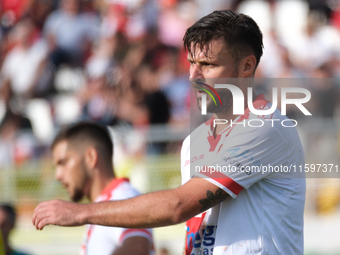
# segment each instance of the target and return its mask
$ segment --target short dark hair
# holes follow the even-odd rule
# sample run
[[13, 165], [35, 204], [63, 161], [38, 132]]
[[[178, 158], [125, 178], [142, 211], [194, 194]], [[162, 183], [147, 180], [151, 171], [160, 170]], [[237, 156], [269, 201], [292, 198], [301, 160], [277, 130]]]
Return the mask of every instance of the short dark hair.
[[17, 215], [15, 209], [13, 205], [9, 203], [0, 203], [0, 210], [2, 210], [6, 213], [11, 225], [14, 227], [16, 220]]
[[[229, 10], [221, 10], [219, 11], [215, 11], [210, 14], [199, 19], [195, 24], [188, 28], [183, 38], [185, 51], [186, 50], [193, 58], [197, 45], [202, 52], [204, 47], [209, 47], [209, 43], [213, 41], [222, 39], [230, 49], [236, 64], [244, 57], [251, 54], [255, 56], [257, 61], [256, 66], [257, 66], [263, 53], [262, 49], [263, 47], [262, 34], [256, 22], [249, 16]], [[210, 48], [207, 48], [208, 51], [203, 53], [207, 54]]]
[[111, 158], [113, 154], [113, 143], [109, 132], [107, 127], [97, 124], [93, 122], [86, 121], [82, 121], [72, 125], [62, 128], [54, 139], [51, 145], [51, 150], [60, 142], [65, 140], [69, 142], [73, 142], [76, 143], [82, 141], [88, 140], [99, 145], [104, 149], [102, 153], [106, 153], [107, 157]]

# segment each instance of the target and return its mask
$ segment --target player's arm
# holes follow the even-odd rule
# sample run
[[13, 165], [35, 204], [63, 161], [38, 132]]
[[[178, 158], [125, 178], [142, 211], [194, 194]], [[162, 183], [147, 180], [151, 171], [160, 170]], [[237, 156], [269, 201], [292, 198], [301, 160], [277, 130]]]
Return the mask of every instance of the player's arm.
[[142, 195], [127, 200], [115, 201], [108, 201], [96, 203], [84, 204], [79, 204], [58, 200], [47, 201], [39, 204], [35, 210], [33, 216], [32, 221], [36, 228], [41, 230], [45, 225], [75, 226], [87, 224], [91, 224], [130, 228], [150, 228], [171, 225], [183, 222], [198, 214], [223, 201], [229, 196], [225, 191], [204, 179], [200, 178], [193, 178], [185, 184], [175, 189], [155, 192]]
[[150, 255], [151, 248], [151, 244], [149, 240], [147, 238], [140, 236], [133, 236], [135, 237], [130, 237], [125, 240], [124, 241], [122, 245], [122, 246], [115, 250], [115, 252], [111, 255], [127, 255], [131, 254], [138, 255]]

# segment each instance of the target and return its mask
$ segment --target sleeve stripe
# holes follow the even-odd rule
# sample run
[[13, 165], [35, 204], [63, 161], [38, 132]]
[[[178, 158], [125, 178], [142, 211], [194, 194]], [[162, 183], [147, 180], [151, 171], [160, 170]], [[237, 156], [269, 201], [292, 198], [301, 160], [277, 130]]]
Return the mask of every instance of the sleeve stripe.
[[227, 177], [228, 178], [220, 179], [222, 178], [214, 179], [214, 180], [218, 182], [224, 186], [225, 187], [232, 191], [235, 195], [238, 195], [243, 189], [243, 187], [237, 183], [232, 179]]
[[126, 239], [130, 237], [137, 236], [141, 236], [147, 238], [152, 244], [152, 236], [151, 232], [145, 229], [129, 229], [125, 231], [124, 231], [120, 237], [119, 240], [120, 244], [121, 243]]
[[236, 195], [238, 195], [243, 189], [243, 187], [237, 183], [232, 179], [221, 173], [220, 172], [208, 173], [201, 172], [200, 174], [201, 174], [211, 179], [220, 184], [228, 189]]
[[233, 198], [235, 199], [238, 196], [235, 194], [227, 188], [218, 182], [217, 182], [213, 179], [207, 179], [206, 177], [206, 180], [212, 183], [223, 190], [227, 193]]

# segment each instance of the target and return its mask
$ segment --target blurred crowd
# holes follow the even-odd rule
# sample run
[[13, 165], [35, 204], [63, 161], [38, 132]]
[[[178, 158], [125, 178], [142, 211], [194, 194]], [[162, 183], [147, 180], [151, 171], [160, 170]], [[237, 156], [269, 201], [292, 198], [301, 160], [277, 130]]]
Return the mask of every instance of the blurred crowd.
[[[19, 164], [30, 158], [38, 157], [42, 147], [47, 145], [59, 126], [78, 120], [92, 120], [109, 126], [124, 125], [138, 129], [147, 127], [154, 124], [185, 125], [189, 124], [190, 104], [190, 83], [188, 79], [188, 65], [182, 45], [182, 38], [185, 30], [199, 18], [216, 9], [230, 9], [237, 10], [248, 1], [234, 0], [36, 0], [0, 0], [0, 165], [10, 161]], [[320, 95], [318, 103], [320, 117], [335, 117], [338, 98], [338, 85], [335, 81], [340, 78], [340, 5], [338, 1], [326, 0], [295, 0], [304, 4], [307, 13], [302, 33], [292, 38], [283, 37], [278, 33], [276, 16], [279, 0], [261, 1], [268, 6], [271, 16], [268, 28], [264, 30], [265, 51], [257, 73], [259, 78], [334, 78], [331, 82], [312, 88]], [[158, 146], [155, 151], [166, 152], [165, 146]]]

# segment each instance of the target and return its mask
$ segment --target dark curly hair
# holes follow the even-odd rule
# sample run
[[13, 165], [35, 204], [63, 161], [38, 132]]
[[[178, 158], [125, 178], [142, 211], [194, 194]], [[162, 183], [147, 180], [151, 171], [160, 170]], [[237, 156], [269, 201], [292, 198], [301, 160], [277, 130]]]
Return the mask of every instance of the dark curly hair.
[[230, 10], [221, 10], [219, 11], [215, 11], [208, 15], [201, 18], [193, 25], [187, 29], [183, 39], [185, 49], [194, 59], [195, 51], [198, 47], [202, 52], [203, 48], [207, 49], [203, 52], [207, 55], [209, 51], [209, 43], [215, 40], [224, 40], [224, 41], [230, 50], [236, 65], [244, 57], [253, 54], [256, 58], [257, 61], [256, 66], [257, 66], [263, 53], [262, 48], [263, 50], [262, 34], [256, 22], [250, 17], [246, 15], [234, 12]]

